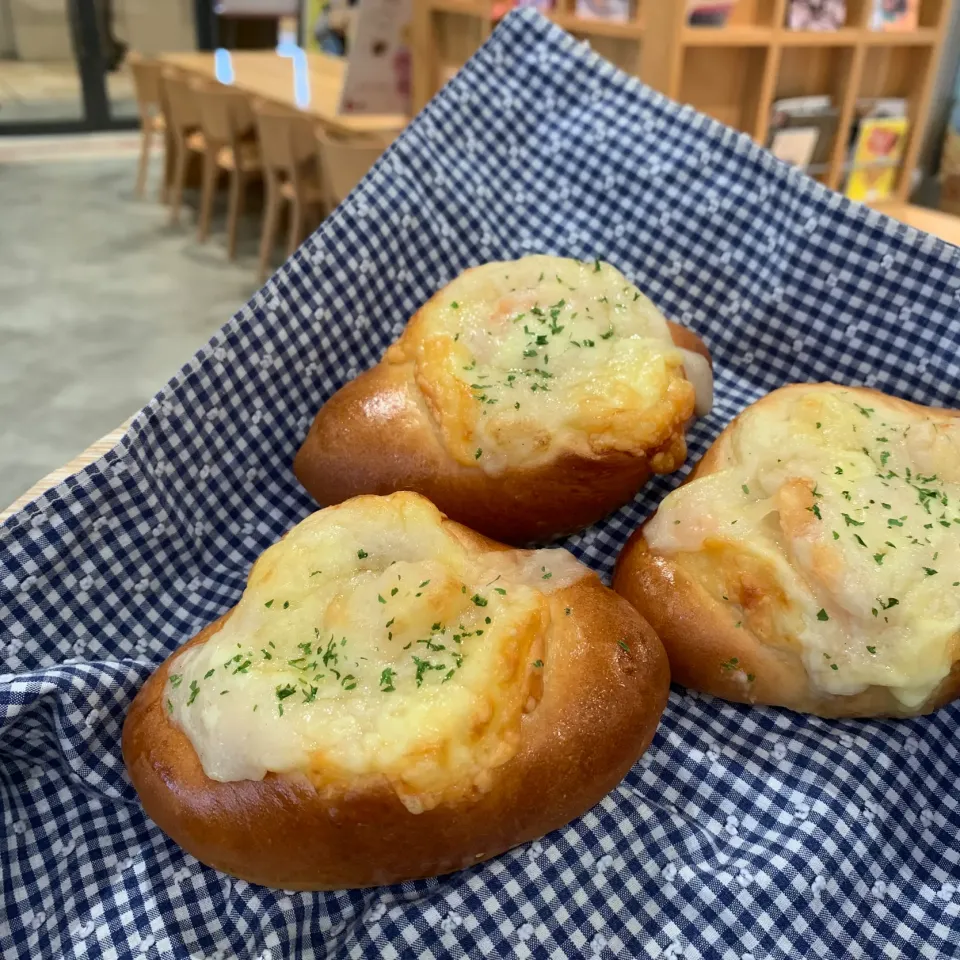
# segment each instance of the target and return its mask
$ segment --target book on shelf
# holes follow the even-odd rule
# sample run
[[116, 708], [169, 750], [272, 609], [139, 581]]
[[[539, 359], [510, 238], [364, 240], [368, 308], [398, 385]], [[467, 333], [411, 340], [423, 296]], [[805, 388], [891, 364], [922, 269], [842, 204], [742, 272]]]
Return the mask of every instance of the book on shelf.
[[789, 0], [787, 11], [787, 25], [790, 30], [801, 30], [834, 31], [844, 26], [846, 18], [846, 0]]
[[735, 4], [736, 0], [687, 0], [687, 23], [692, 26], [700, 26], [719, 27], [725, 25]]
[[873, 117], [894, 118], [907, 116], [907, 100], [900, 97], [863, 97], [856, 101], [854, 112], [855, 126], [852, 132], [856, 135], [856, 125], [864, 118]]
[[941, 178], [950, 177], [960, 177], [960, 132], [952, 128], [948, 128], [945, 132], [941, 153], [940, 164], [938, 174]]
[[779, 100], [772, 104], [767, 147], [778, 159], [811, 172], [822, 172], [828, 162], [838, 120], [838, 111], [829, 96], [807, 96]]
[[630, 20], [631, 4], [630, 0], [576, 0], [575, 9], [575, 15], [583, 19], [604, 20], [616, 22], [626, 22]]
[[852, 199], [869, 202], [883, 201], [890, 198], [895, 190], [909, 131], [906, 100], [898, 98], [877, 98], [858, 101], [856, 111], [857, 118], [851, 137], [850, 171], [847, 181], [845, 194]]
[[872, 0], [872, 6], [870, 20], [870, 28], [877, 31], [892, 32], [899, 32], [916, 30], [919, 22], [919, 0]]

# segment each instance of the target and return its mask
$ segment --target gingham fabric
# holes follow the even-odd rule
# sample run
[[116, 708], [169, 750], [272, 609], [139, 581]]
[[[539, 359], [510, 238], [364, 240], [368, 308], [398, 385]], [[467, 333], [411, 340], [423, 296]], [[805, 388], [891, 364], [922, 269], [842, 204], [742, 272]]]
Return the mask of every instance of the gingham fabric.
[[[470, 264], [538, 251], [612, 262], [653, 297], [666, 314], [696, 329], [712, 347], [717, 373], [715, 410], [692, 430], [694, 459], [741, 408], [782, 383], [823, 380], [872, 385], [929, 405], [957, 406], [960, 387], [960, 251], [829, 193], [735, 133], [640, 86], [529, 10], [509, 16], [483, 49], [410, 127], [348, 200], [265, 287], [143, 410], [116, 451], [34, 503], [0, 528], [0, 802], [2, 806], [0, 948], [6, 957], [162, 958], [399, 957], [849, 958], [954, 957], [960, 954], [960, 756], [956, 707], [913, 721], [820, 721], [777, 709], [745, 708], [675, 689], [653, 746], [617, 789], [565, 829], [458, 875], [389, 888], [327, 894], [283, 893], [228, 879], [187, 856], [145, 818], [125, 773], [118, 748], [122, 722], [135, 691], [164, 657], [237, 600], [252, 560], [314, 506], [291, 476], [290, 462], [318, 405], [382, 353], [420, 302]], [[632, 504], [568, 542], [572, 550], [606, 576], [625, 538], [680, 477], [654, 481]]]

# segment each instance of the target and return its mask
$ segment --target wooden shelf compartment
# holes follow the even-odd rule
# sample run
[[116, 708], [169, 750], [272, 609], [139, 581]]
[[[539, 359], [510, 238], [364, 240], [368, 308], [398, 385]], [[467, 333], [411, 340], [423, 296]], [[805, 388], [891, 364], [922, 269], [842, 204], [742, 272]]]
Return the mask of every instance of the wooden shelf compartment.
[[719, 28], [706, 26], [700, 27], [691, 27], [692, 30], [711, 31], [718, 32], [729, 29], [734, 30], [749, 27], [756, 27], [767, 28], [777, 27], [783, 22], [786, 0], [737, 0], [725, 25]]
[[682, 31], [681, 42], [686, 46], [718, 47], [780, 45], [786, 47], [810, 47], [814, 48], [851, 46], [861, 43], [870, 46], [932, 46], [937, 42], [938, 32], [935, 28], [922, 28], [909, 32], [882, 32], [847, 26], [834, 31], [796, 31], [785, 28], [754, 26], [728, 26], [716, 29], [687, 27]]
[[847, 27], [864, 28], [868, 25], [869, 19], [873, 9], [874, 0], [846, 0], [846, 19], [845, 24]]
[[934, 72], [929, 49], [925, 46], [902, 46], [898, 47], [872, 47], [866, 51], [863, 74], [856, 93], [858, 98], [887, 97], [903, 98], [908, 102], [908, 116], [912, 118], [917, 112], [922, 99], [923, 83], [926, 74]]
[[437, 13], [446, 13], [476, 17], [492, 17], [492, 5], [490, 0], [430, 0], [430, 9]]
[[764, 47], [693, 47], [683, 50], [678, 99], [728, 125], [752, 135], [758, 128], [769, 51]]
[[920, 0], [918, 23], [920, 28], [947, 29], [951, 0]]
[[782, 50], [778, 74], [774, 88], [772, 100], [808, 96], [829, 96], [837, 112], [837, 123], [829, 155], [830, 159], [816, 175], [822, 182], [833, 185], [840, 179], [840, 170], [845, 158], [845, 146], [848, 133], [849, 119], [843, 111], [857, 84], [856, 68], [863, 55], [858, 55], [856, 46], [845, 47], [789, 48]]
[[721, 27], [696, 27], [684, 25], [681, 34], [681, 43], [692, 46], [756, 46], [779, 44], [785, 46], [848, 46], [858, 43], [885, 45], [935, 44], [947, 0], [921, 0], [918, 30], [902, 32], [888, 32], [869, 30], [872, 0], [847, 0], [845, 22], [838, 30], [791, 30], [786, 23], [789, 0], [741, 0], [735, 7], [727, 24]]
[[897, 32], [865, 31], [864, 43], [868, 46], [875, 47], [929, 47], [935, 44], [939, 37], [939, 31], [931, 27], [921, 27], [914, 31], [906, 32]]
[[[688, 26], [682, 10], [678, 14], [681, 24], [680, 43], [690, 46], [720, 47], [737, 46], [763, 46], [769, 44], [774, 30], [782, 23], [785, 0], [738, 0], [733, 9], [727, 22], [722, 26]], [[672, 1], [666, 0], [665, 6]]]
[[491, 4], [485, 0], [415, 0], [412, 27], [412, 56], [413, 62], [412, 81], [413, 107], [416, 112], [464, 65], [488, 37], [492, 25]]
[[835, 31], [805, 31], [782, 29], [778, 34], [777, 41], [784, 46], [791, 47], [812, 47], [819, 48], [852, 46], [861, 40], [863, 31], [859, 28], [846, 26]]
[[575, 12], [576, 0], [555, 0], [554, 9], [547, 14], [550, 20], [580, 40], [587, 42], [593, 50], [628, 74], [636, 75], [638, 71], [641, 41], [645, 31], [643, 19], [644, 0], [633, 0], [630, 20], [624, 21], [614, 21], [580, 17]]
[[[791, 96], [830, 94], [839, 110], [836, 139], [826, 168], [816, 172], [829, 187], [841, 189], [857, 98], [875, 96], [906, 97], [911, 127], [895, 202], [904, 202], [917, 159], [932, 93], [933, 83], [953, 0], [919, 0], [919, 28], [911, 32], [882, 32], [869, 29], [873, 0], [846, 0], [846, 23], [836, 31], [789, 30], [786, 24], [788, 0], [739, 0], [724, 27], [691, 26], [686, 23], [686, 4], [680, 0], [635, 0], [631, 20], [624, 22], [582, 19], [575, 14], [575, 0], [557, 0], [549, 18], [621, 68], [660, 91], [746, 133], [762, 144], [767, 140], [772, 101]], [[419, 109], [483, 42], [494, 25], [493, 0], [414, 0], [414, 106]]]
[[898, 182], [894, 198], [902, 202], [909, 196], [911, 177], [922, 141], [936, 67], [936, 60], [927, 46], [871, 46], [865, 53], [863, 72], [855, 98], [902, 98], [906, 100], [909, 125], [904, 156], [898, 174]]
[[745, 47], [754, 46], [763, 47], [771, 44], [774, 34], [773, 28], [753, 25], [736, 26], [730, 25], [719, 28], [697, 27], [686, 27], [681, 34], [681, 43], [688, 47]]
[[583, 33], [578, 29], [572, 29], [568, 31], [577, 39], [585, 43], [596, 53], [629, 75], [637, 75], [639, 67], [639, 59], [641, 54], [640, 45], [636, 39], [622, 36], [613, 36]]
[[547, 15], [551, 21], [574, 35], [593, 36], [638, 40], [643, 36], [644, 28], [642, 20], [633, 20], [622, 22], [582, 18], [573, 13], [554, 11]]

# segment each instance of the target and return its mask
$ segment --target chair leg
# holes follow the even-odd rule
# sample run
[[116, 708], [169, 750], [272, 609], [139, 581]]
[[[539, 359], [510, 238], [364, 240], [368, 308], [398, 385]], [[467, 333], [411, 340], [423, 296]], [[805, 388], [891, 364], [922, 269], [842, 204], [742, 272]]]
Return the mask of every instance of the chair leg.
[[171, 144], [172, 142], [165, 130], [162, 134], [161, 139], [164, 146], [164, 154], [159, 192], [159, 198], [162, 203], [166, 204], [170, 201], [169, 158], [169, 154], [172, 148]]
[[175, 225], [179, 224], [180, 216], [180, 210], [182, 203], [187, 170], [188, 150], [185, 143], [177, 140], [175, 148], [176, 152], [174, 176], [172, 187], [171, 210], [170, 224]]
[[280, 198], [279, 185], [274, 177], [270, 177], [266, 180], [267, 196], [261, 238], [259, 262], [259, 278], [261, 283], [265, 282], [269, 274], [272, 254], [276, 236], [280, 206]]
[[217, 148], [211, 144], [206, 150], [203, 161], [202, 188], [200, 210], [198, 225], [198, 242], [203, 243], [208, 238], [209, 234], [216, 183], [219, 170], [217, 162]]
[[136, 196], [143, 198], [145, 191], [149, 165], [150, 152], [153, 133], [152, 127], [144, 126], [141, 133], [141, 145], [136, 186]]
[[287, 256], [290, 257], [295, 253], [300, 244], [300, 239], [303, 227], [303, 207], [298, 198], [290, 201], [290, 213], [289, 232], [287, 250]]
[[227, 228], [228, 242], [228, 258], [232, 261], [236, 259], [237, 249], [237, 238], [239, 219], [242, 212], [246, 183], [243, 171], [234, 168], [231, 172]]

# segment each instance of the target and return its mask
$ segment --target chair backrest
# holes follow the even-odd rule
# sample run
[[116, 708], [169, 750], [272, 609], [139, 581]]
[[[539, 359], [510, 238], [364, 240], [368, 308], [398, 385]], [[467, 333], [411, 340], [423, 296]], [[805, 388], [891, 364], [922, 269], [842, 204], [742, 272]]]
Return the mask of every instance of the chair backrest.
[[163, 97], [165, 102], [168, 123], [171, 129], [178, 133], [200, 126], [199, 110], [194, 92], [189, 83], [184, 77], [175, 71], [164, 69], [161, 74], [161, 82]]
[[211, 142], [235, 146], [240, 137], [253, 126], [254, 120], [247, 98], [242, 92], [227, 87], [197, 81], [191, 84], [193, 94], [199, 114], [201, 128], [206, 138]]
[[161, 109], [161, 68], [158, 62], [145, 58], [138, 53], [132, 52], [127, 55], [126, 60], [130, 67], [132, 72], [139, 111], [142, 120], [146, 121], [156, 115]]
[[321, 168], [327, 195], [327, 202], [331, 208], [341, 203], [350, 192], [369, 170], [385, 149], [385, 144], [379, 140], [365, 139], [338, 140], [321, 131], [318, 135], [322, 162]]
[[297, 183], [301, 177], [308, 176], [316, 169], [318, 150], [314, 121], [289, 110], [258, 102], [253, 105], [258, 129], [261, 154], [265, 170]]

